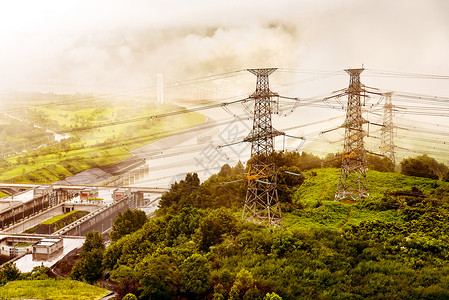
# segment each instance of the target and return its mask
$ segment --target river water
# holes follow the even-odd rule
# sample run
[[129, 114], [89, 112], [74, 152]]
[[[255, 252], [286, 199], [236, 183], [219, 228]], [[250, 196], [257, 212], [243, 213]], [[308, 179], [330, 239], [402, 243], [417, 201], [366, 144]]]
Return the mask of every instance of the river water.
[[[64, 134], [59, 134], [55, 132], [48, 129], [46, 129], [36, 124], [33, 124], [34, 127], [42, 129], [45, 129], [47, 133], [52, 133], [54, 136], [55, 141], [59, 142], [64, 139], [66, 139], [70, 137], [70, 135]], [[10, 118], [17, 120], [21, 122], [27, 122], [15, 116], [5, 113], [4, 114], [4, 115]], [[44, 143], [42, 146], [41, 144], [38, 148], [45, 146]]]

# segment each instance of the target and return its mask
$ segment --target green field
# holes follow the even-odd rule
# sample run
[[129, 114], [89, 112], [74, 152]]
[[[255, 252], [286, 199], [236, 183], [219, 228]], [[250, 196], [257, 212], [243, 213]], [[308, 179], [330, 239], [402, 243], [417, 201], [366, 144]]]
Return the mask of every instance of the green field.
[[64, 300], [69, 300], [73, 299], [82, 300], [100, 299], [109, 293], [109, 291], [99, 287], [71, 280], [54, 280], [51, 279], [47, 280], [37, 280], [13, 281], [0, 288], [0, 299], [41, 299]]
[[[182, 110], [179, 106], [168, 104], [150, 104], [142, 102], [129, 100], [121, 101], [106, 99], [89, 98], [81, 103], [67, 95], [67, 103], [62, 105], [59, 98], [58, 105], [53, 106], [36, 104], [25, 110], [16, 110], [7, 115], [0, 116], [0, 138], [4, 141], [2, 148], [3, 159], [0, 158], [0, 180], [13, 182], [48, 183], [57, 181], [91, 168], [105, 166], [118, 162], [131, 156], [131, 151], [148, 144], [199, 124], [205, 121], [205, 116], [194, 112], [162, 118], [151, 117], [165, 113]], [[46, 132], [47, 129], [69, 138], [58, 141], [52, 140], [54, 135]], [[49, 94], [47, 102], [54, 100]], [[17, 155], [10, 155], [18, 152], [23, 152]]]

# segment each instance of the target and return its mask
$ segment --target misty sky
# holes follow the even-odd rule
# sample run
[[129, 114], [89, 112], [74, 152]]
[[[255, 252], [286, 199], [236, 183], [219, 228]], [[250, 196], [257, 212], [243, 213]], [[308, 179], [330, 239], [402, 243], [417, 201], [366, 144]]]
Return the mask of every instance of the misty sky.
[[[227, 0], [167, 0], [38, 0], [2, 1], [0, 13], [0, 91], [45, 91], [68, 92], [84, 91], [101, 92], [139, 88], [154, 82], [157, 72], [180, 80], [254, 67], [278, 67], [292, 69], [334, 71], [363, 65], [372, 69], [431, 74], [449, 75], [449, 0], [247, 0], [243, 1]], [[434, 94], [432, 88], [436, 86], [435, 94], [447, 96], [449, 91], [441, 82], [437, 84], [426, 82], [430, 89], [423, 92]]]

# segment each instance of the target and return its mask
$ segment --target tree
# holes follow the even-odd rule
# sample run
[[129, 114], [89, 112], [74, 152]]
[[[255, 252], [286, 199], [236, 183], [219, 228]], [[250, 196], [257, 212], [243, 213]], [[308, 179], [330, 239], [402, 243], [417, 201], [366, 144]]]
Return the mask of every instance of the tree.
[[110, 238], [115, 242], [123, 236], [131, 233], [136, 231], [141, 228], [147, 220], [146, 214], [142, 210], [136, 209], [127, 209], [123, 214], [119, 213], [115, 219], [113, 224], [112, 231], [110, 234]]
[[175, 182], [171, 187], [169, 192], [163, 194], [159, 202], [159, 206], [162, 210], [170, 208], [175, 213], [180, 211], [182, 207], [186, 205], [194, 196], [194, 192], [196, 192], [200, 185], [200, 181], [198, 177], [197, 173], [187, 173], [185, 180], [181, 180], [179, 183]]
[[136, 300], [138, 299], [134, 294], [130, 293], [126, 294], [122, 299], [123, 300]]
[[104, 250], [105, 248], [104, 241], [101, 235], [98, 231], [91, 231], [86, 234], [86, 239], [82, 247], [82, 252], [80, 253], [86, 253], [91, 251], [94, 249], [100, 249]]
[[298, 168], [302, 171], [321, 167], [322, 159], [315, 155], [304, 152], [300, 153], [296, 151], [287, 151], [285, 152], [279, 151], [274, 153], [273, 152], [274, 163], [279, 167], [285, 166], [289, 167], [294, 166]]
[[154, 299], [169, 299], [178, 292], [179, 280], [179, 271], [173, 258], [166, 254], [154, 256], [148, 256], [145, 258], [136, 266], [142, 287], [142, 298], [147, 299], [147, 298]]
[[141, 286], [138, 279], [136, 278], [126, 278], [122, 280], [121, 279], [119, 286], [115, 291], [118, 295], [118, 300], [122, 297], [126, 297], [128, 295], [133, 295], [134, 297], [139, 294], [139, 290]]
[[245, 299], [260, 299], [261, 297], [260, 292], [257, 287], [254, 279], [251, 272], [247, 270], [243, 269], [237, 273], [236, 278], [230, 292], [229, 298], [230, 300]]
[[103, 269], [102, 261], [103, 257], [103, 250], [99, 249], [94, 249], [89, 252], [83, 254], [83, 255], [75, 264], [73, 268], [70, 276], [76, 280], [85, 281], [92, 284], [96, 280], [102, 275]]
[[43, 264], [40, 266], [33, 267], [33, 268], [31, 272], [23, 273], [22, 272], [21, 279], [30, 280], [43, 280], [48, 279], [48, 276], [50, 269], [49, 267], [45, 267]]
[[233, 169], [233, 171], [232, 169], [234, 175], [239, 175], [243, 174], [245, 170], [244, 171], [244, 167], [241, 161], [239, 159], [239, 161]]
[[331, 153], [327, 154], [323, 161], [323, 165], [324, 167], [335, 168], [341, 168], [342, 162], [342, 154], [340, 153], [332, 154], [334, 153]]
[[296, 189], [303, 183], [305, 178], [298, 167], [294, 166], [286, 167], [288, 166], [284, 166], [279, 169], [278, 178], [278, 189], [279, 199], [281, 202], [285, 202], [292, 203], [292, 197]]
[[367, 154], [367, 157], [368, 167], [370, 170], [374, 170], [382, 172], [394, 172], [395, 166], [393, 162], [390, 158], [386, 157], [380, 157], [376, 155]]
[[237, 221], [230, 211], [224, 208], [220, 208], [220, 209], [213, 211], [203, 219], [199, 225], [198, 231], [199, 243], [200, 249], [204, 251], [208, 251], [209, 247], [216, 244], [220, 243], [223, 239], [223, 235], [228, 234], [233, 234], [237, 232]]
[[5, 263], [0, 270], [0, 282], [3, 284], [9, 281], [13, 281], [18, 279], [19, 278], [21, 274], [20, 270], [16, 267], [15, 263], [7, 262], [9, 263]]
[[222, 284], [218, 283], [214, 288], [214, 291], [212, 300], [223, 300], [225, 299], [224, 294], [225, 294], [225, 290]]
[[411, 158], [405, 159], [400, 163], [401, 167], [401, 173], [405, 175], [412, 176], [429, 178], [434, 179], [438, 179], [438, 177], [432, 169], [430, 168], [428, 163], [423, 159], [419, 157], [415, 158]]
[[195, 232], [199, 225], [201, 216], [197, 208], [193, 208], [190, 206], [186, 206], [182, 208], [180, 213], [172, 218], [169, 222], [165, 232], [167, 244], [169, 246], [173, 245], [177, 239], [188, 238]]
[[436, 159], [433, 158], [428, 156], [429, 155], [425, 154], [422, 155], [415, 158], [421, 160], [428, 165], [430, 169], [434, 172], [434, 174], [438, 176], [439, 179], [444, 179], [445, 175], [449, 172], [449, 168], [444, 164], [443, 163], [439, 163]]
[[70, 275], [73, 279], [78, 280], [86, 281], [92, 283], [101, 276], [104, 268], [103, 263], [102, 264], [105, 248], [103, 239], [98, 231], [92, 231], [87, 233], [86, 238], [81, 251], [79, 260], [75, 264]]
[[200, 254], [194, 254], [185, 260], [184, 260], [179, 267], [180, 275], [180, 283], [182, 292], [192, 293], [198, 295], [204, 293], [209, 289], [211, 284], [210, 279], [211, 268], [208, 261], [205, 257]]
[[232, 174], [232, 169], [228, 164], [224, 164], [221, 168], [220, 173], [219, 171], [218, 175], [224, 177], [228, 176]]

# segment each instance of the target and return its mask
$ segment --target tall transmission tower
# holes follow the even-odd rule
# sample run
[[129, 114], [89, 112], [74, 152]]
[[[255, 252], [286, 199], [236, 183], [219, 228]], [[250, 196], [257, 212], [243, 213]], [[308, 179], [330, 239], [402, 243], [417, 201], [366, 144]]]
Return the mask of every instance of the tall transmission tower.
[[390, 92], [384, 94], [385, 96], [384, 114], [383, 121], [383, 126], [381, 130], [381, 147], [380, 145], [381, 154], [391, 159], [395, 165], [395, 149], [394, 151], [395, 145], [393, 139], [394, 134], [393, 131], [394, 127], [393, 126], [393, 112], [392, 97], [392, 93]]
[[365, 133], [363, 129], [363, 124], [368, 122], [362, 117], [361, 104], [361, 97], [365, 96], [361, 94], [365, 91], [360, 82], [360, 74], [365, 69], [347, 69], [346, 71], [350, 76], [350, 83], [348, 88], [345, 93], [348, 97], [346, 116], [343, 126], [345, 129], [344, 144], [344, 148], [342, 156], [342, 164], [339, 179], [335, 196], [336, 201], [347, 199], [356, 200], [369, 195], [366, 178], [367, 164], [365, 147], [364, 146], [364, 139]]
[[244, 141], [251, 143], [251, 157], [248, 175], [247, 177], [248, 185], [245, 203], [243, 213], [243, 219], [265, 224], [271, 226], [276, 225], [283, 221], [277, 191], [277, 169], [273, 161], [274, 143], [274, 137], [284, 134], [276, 130], [272, 127], [272, 120], [271, 118], [275, 101], [272, 98], [279, 95], [269, 90], [269, 75], [274, 72], [277, 68], [267, 68], [265, 69], [248, 69], [248, 71], [257, 76], [256, 90], [250, 97], [255, 99], [253, 126], [251, 131]]

